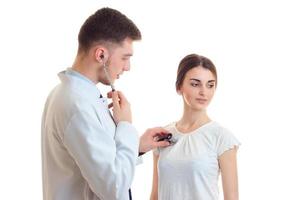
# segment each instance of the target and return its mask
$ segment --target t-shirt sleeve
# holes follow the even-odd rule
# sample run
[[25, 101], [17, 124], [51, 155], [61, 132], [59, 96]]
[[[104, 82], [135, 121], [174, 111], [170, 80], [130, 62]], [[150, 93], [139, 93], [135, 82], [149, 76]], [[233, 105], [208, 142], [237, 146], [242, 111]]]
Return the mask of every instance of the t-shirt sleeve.
[[218, 157], [222, 155], [225, 152], [232, 149], [237, 148], [241, 145], [241, 144], [235, 136], [229, 131], [223, 128], [220, 131], [217, 141], [216, 147], [217, 149], [217, 153]]

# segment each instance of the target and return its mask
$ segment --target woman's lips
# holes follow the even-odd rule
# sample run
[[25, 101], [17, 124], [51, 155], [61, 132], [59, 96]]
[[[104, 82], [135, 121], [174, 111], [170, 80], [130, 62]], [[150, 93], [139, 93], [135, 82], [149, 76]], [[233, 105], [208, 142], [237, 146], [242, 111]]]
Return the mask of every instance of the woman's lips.
[[197, 98], [196, 97], [196, 101], [203, 104], [207, 102], [207, 99]]

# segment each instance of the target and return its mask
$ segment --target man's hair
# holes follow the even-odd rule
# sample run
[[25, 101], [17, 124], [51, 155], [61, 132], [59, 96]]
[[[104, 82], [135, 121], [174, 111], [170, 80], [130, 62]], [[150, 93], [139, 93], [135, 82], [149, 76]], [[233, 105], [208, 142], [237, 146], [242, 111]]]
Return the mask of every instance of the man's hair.
[[102, 8], [97, 11], [86, 20], [82, 26], [78, 35], [79, 51], [87, 51], [93, 44], [98, 43], [111, 43], [120, 44], [127, 38], [134, 40], [140, 40], [142, 36], [141, 35], [140, 31], [134, 23], [122, 13], [116, 10], [109, 8]]

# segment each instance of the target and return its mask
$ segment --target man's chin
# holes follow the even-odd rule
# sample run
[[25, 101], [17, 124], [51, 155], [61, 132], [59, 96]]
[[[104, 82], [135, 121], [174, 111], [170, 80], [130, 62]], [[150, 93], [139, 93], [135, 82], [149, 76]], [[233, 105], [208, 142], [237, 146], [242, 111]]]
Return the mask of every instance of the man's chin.
[[[105, 85], [109, 86], [110, 84], [110, 82], [106, 80], [99, 80], [99, 82]], [[112, 83], [113, 85], [114, 81], [114, 79]]]
[[98, 82], [104, 85], [110, 85], [108, 81], [100, 80], [98, 80]]

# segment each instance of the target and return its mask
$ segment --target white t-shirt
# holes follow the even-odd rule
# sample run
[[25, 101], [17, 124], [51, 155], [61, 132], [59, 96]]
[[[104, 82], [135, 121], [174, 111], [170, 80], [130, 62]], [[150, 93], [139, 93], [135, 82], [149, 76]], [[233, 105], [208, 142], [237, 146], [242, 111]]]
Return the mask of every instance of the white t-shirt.
[[177, 140], [175, 144], [166, 148], [160, 148], [155, 151], [155, 153], [159, 154], [158, 167], [158, 200], [217, 200], [219, 195], [218, 188], [218, 179], [220, 172], [218, 157], [228, 150], [240, 145], [239, 141], [226, 129], [219, 125], [217, 122], [212, 121], [189, 133], [182, 133], [176, 129], [175, 122], [165, 127], [169, 131], [173, 134], [173, 138]]

